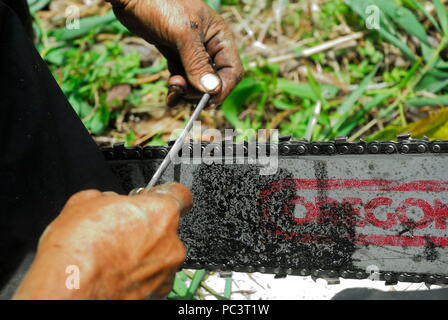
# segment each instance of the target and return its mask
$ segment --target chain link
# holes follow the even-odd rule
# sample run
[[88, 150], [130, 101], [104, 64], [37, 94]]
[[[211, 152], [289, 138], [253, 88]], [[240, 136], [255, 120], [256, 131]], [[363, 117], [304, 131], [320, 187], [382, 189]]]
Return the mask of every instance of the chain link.
[[[371, 141], [367, 142], [362, 140], [355, 142], [349, 142], [346, 137], [338, 137], [334, 141], [324, 142], [311, 142], [304, 140], [291, 140], [289, 136], [281, 136], [278, 143], [257, 143], [257, 157], [261, 146], [263, 151], [269, 152], [273, 148], [277, 148], [279, 156], [285, 157], [290, 156], [323, 155], [345, 155], [349, 154], [353, 155], [372, 154], [413, 154], [436, 153], [448, 153], [448, 140], [436, 140], [430, 141], [426, 138], [420, 139], [412, 139], [409, 134], [398, 136], [398, 141]], [[164, 158], [168, 153], [171, 146], [125, 147], [124, 142], [107, 148], [101, 148], [106, 159], [111, 160], [150, 159], [155, 159]], [[211, 143], [214, 146], [213, 150], [229, 148], [228, 142], [210, 143], [205, 142], [200, 143], [202, 152]], [[248, 142], [243, 143], [233, 143], [230, 147], [234, 152], [241, 147], [246, 157], [248, 154]], [[187, 147], [192, 157], [195, 145], [199, 143], [190, 142]]]

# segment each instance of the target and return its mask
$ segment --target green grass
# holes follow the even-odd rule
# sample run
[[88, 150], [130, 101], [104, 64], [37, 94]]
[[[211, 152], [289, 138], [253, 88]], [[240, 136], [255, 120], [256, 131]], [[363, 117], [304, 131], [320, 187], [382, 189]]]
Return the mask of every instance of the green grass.
[[[322, 23], [303, 29], [302, 40], [308, 37], [314, 37], [303, 49], [336, 38], [334, 28], [342, 23], [346, 24], [354, 31], [364, 32], [365, 36], [360, 45], [352, 48], [333, 51], [343, 70], [337, 70], [328, 61], [328, 51], [310, 56], [305, 63], [308, 67], [318, 64], [324, 71], [347, 85], [358, 85], [358, 89], [348, 92], [337, 86], [310, 81], [309, 75], [299, 83], [291, 80], [278, 64], [258, 63], [258, 67], [249, 66], [253, 59], [242, 54], [248, 74], [222, 106], [222, 116], [226, 125], [245, 129], [278, 128], [282, 134], [291, 134], [296, 138], [304, 137], [317, 100], [322, 101], [322, 109], [312, 134], [313, 139], [328, 140], [341, 135], [352, 135], [373, 117], [384, 125], [398, 118], [402, 126], [407, 124], [407, 107], [416, 108], [443, 105], [447, 93], [448, 63], [440, 57], [446, 51], [447, 13], [440, 0], [427, 1], [353, 0], [341, 1], [329, 0], [322, 2], [317, 19]], [[95, 135], [106, 135], [116, 128], [115, 121], [127, 110], [144, 106], [144, 97], [150, 95], [154, 104], [163, 104], [165, 92], [166, 77], [150, 84], [136, 85], [136, 78], [142, 74], [156, 74], [166, 67], [162, 60], [150, 68], [143, 68], [138, 53], [123, 55], [120, 39], [132, 35], [114, 19], [114, 15], [110, 12], [105, 15], [85, 17], [81, 21], [79, 30], [68, 30], [63, 26], [57, 26], [48, 30], [36, 14], [37, 47], [50, 66], [66, 95], [88, 129]], [[376, 4], [381, 10], [381, 29], [368, 31], [363, 24], [368, 17], [366, 7]], [[282, 28], [297, 27], [307, 18], [307, 11], [302, 9], [290, 11], [285, 10]], [[132, 94], [120, 101], [106, 102], [107, 93], [118, 84], [132, 84]], [[385, 65], [385, 42], [401, 51], [400, 59], [406, 62], [406, 66]], [[240, 1], [225, 1], [209, 0], [209, 4], [218, 11], [228, 12], [231, 5], [241, 10], [245, 8]], [[97, 42], [94, 37], [99, 33], [116, 34], [116, 41]], [[136, 134], [131, 130], [118, 135], [129, 144], [136, 140]], [[368, 86], [380, 82], [391, 84], [387, 89], [367, 90]], [[30, 1], [34, 12], [44, 8], [48, 1]], [[429, 13], [424, 5], [433, 2], [434, 12]], [[440, 42], [436, 48], [429, 43], [430, 36]], [[420, 100], [421, 93], [431, 93], [430, 101], [427, 96]], [[348, 51], [353, 59], [343, 61]], [[154, 143], [164, 137], [156, 134]], [[411, 47], [409, 37], [415, 38]], [[390, 99], [381, 99], [386, 94]]]

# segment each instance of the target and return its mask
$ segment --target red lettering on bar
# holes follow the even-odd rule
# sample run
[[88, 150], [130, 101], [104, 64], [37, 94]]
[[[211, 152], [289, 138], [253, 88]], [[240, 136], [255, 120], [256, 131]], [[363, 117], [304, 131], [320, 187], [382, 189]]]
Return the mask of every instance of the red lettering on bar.
[[387, 217], [385, 221], [377, 219], [375, 215], [375, 208], [382, 206], [386, 206], [390, 207], [393, 201], [389, 198], [383, 197], [378, 197], [371, 200], [366, 204], [365, 209], [365, 217], [368, 222], [373, 225], [380, 228], [388, 229], [394, 226], [396, 222], [395, 214], [391, 212], [387, 212]]
[[[424, 200], [412, 198], [409, 198], [402, 201], [396, 210], [398, 217], [399, 221], [403, 224], [412, 228], [413, 229], [423, 229], [429, 226], [433, 220], [433, 209], [431, 205]], [[406, 214], [407, 210], [412, 207], [417, 207], [421, 209], [424, 213], [424, 217], [420, 220], [416, 222], [411, 221]]]
[[435, 199], [434, 202], [433, 216], [432, 219], [435, 220], [436, 224], [436, 229], [442, 230], [446, 230], [446, 220], [448, 217], [448, 205], [443, 203], [438, 199]]
[[[288, 203], [284, 206], [284, 211], [286, 215], [291, 215], [296, 223], [300, 225], [302, 224], [311, 222], [315, 220], [318, 215], [318, 211], [316, 207], [313, 203], [306, 201], [304, 197], [300, 196], [294, 196], [289, 199]], [[291, 204], [295, 205], [299, 205], [303, 206], [306, 210], [306, 214], [304, 218], [296, 217], [294, 217], [294, 215], [290, 213], [289, 208]]]
[[[372, 192], [377, 196], [371, 200], [358, 197], [346, 197], [340, 200], [328, 197], [316, 197], [311, 201], [300, 195], [295, 195], [286, 200], [283, 208], [283, 214], [299, 225], [305, 225], [309, 223], [334, 224], [347, 223], [357, 227], [357, 235], [345, 235], [353, 243], [361, 245], [396, 246], [425, 246], [429, 241], [438, 246], [448, 246], [448, 236], [434, 236], [428, 235], [425, 229], [430, 228], [434, 230], [447, 230], [448, 206], [439, 199], [433, 199], [433, 205], [427, 201], [428, 194], [448, 192], [448, 182], [423, 180], [413, 181], [404, 183], [399, 181], [389, 180], [324, 179], [282, 179], [271, 183], [264, 190], [260, 191], [258, 204], [263, 212], [262, 217], [267, 227], [286, 240], [294, 238], [301, 242], [332, 243], [332, 239], [325, 235], [315, 234], [299, 234], [287, 231], [278, 226], [273, 218], [279, 212], [274, 212], [270, 202], [274, 193], [284, 190], [298, 191], [305, 190], [340, 190], [347, 189], [355, 193]], [[387, 230], [397, 225], [397, 222], [411, 230], [424, 230], [423, 235], [386, 234], [382, 231], [365, 234], [361, 229], [371, 226]], [[393, 203], [391, 196], [378, 197], [378, 192], [412, 192], [424, 192], [426, 200], [410, 196], [399, 203]], [[412, 206], [423, 212], [423, 217], [417, 221], [410, 219], [409, 214]], [[306, 210], [303, 217], [294, 217], [294, 206], [301, 206]], [[386, 220], [378, 219], [378, 209], [383, 206], [386, 211]]]

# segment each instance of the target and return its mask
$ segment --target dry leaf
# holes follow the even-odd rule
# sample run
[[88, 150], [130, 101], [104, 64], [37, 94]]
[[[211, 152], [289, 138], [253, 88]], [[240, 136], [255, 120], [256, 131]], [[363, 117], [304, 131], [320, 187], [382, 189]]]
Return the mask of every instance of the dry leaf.
[[433, 140], [437, 140], [439, 139], [444, 140], [448, 139], [448, 108], [442, 108], [437, 112], [426, 118], [420, 120], [416, 122], [412, 123], [407, 126], [388, 126], [382, 130], [371, 136], [366, 139], [371, 140], [395, 140], [397, 135], [408, 132], [415, 138], [422, 138], [424, 135]]
[[107, 102], [111, 102], [115, 100], [117, 100], [121, 101], [127, 98], [131, 92], [131, 85], [127, 84], [118, 84], [120, 85], [116, 85], [109, 90], [107, 94], [106, 101]]
[[183, 128], [183, 121], [176, 120], [170, 117], [165, 117], [160, 119], [153, 119], [148, 121], [144, 121], [137, 123], [133, 125], [133, 129], [137, 135], [143, 136], [134, 143], [137, 145], [147, 141], [153, 137], [158, 134], [171, 134], [174, 130]]

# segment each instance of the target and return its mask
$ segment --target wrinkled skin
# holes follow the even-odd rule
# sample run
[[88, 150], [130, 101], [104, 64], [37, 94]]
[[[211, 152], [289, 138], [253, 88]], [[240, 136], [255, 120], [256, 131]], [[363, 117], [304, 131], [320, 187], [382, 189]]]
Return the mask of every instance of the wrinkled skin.
[[[15, 295], [14, 299], [124, 299], [161, 298], [167, 295], [170, 291], [175, 273], [185, 258], [185, 249], [177, 234], [180, 215], [188, 210], [192, 204], [191, 192], [183, 185], [171, 183], [147, 190], [144, 194], [136, 196], [123, 196], [108, 192], [104, 193], [94, 190], [83, 191], [71, 197], [60, 214], [47, 228], [40, 239], [36, 257]], [[80, 288], [73, 290], [66, 289], [66, 281], [70, 274], [66, 273], [66, 268], [72, 265], [78, 266], [80, 273]]]
[[[114, 7], [114, 11], [118, 19], [133, 32], [156, 46], [161, 53], [167, 58], [169, 70], [171, 74], [169, 81], [169, 92], [167, 100], [169, 106], [173, 106], [184, 100], [197, 99], [201, 92], [208, 92], [214, 95], [210, 104], [220, 104], [241, 79], [244, 72], [234, 40], [232, 33], [222, 17], [215, 12], [201, 0], [108, 0]], [[209, 73], [217, 75], [221, 81], [220, 85], [214, 90], [208, 91], [201, 84], [200, 78]]]

